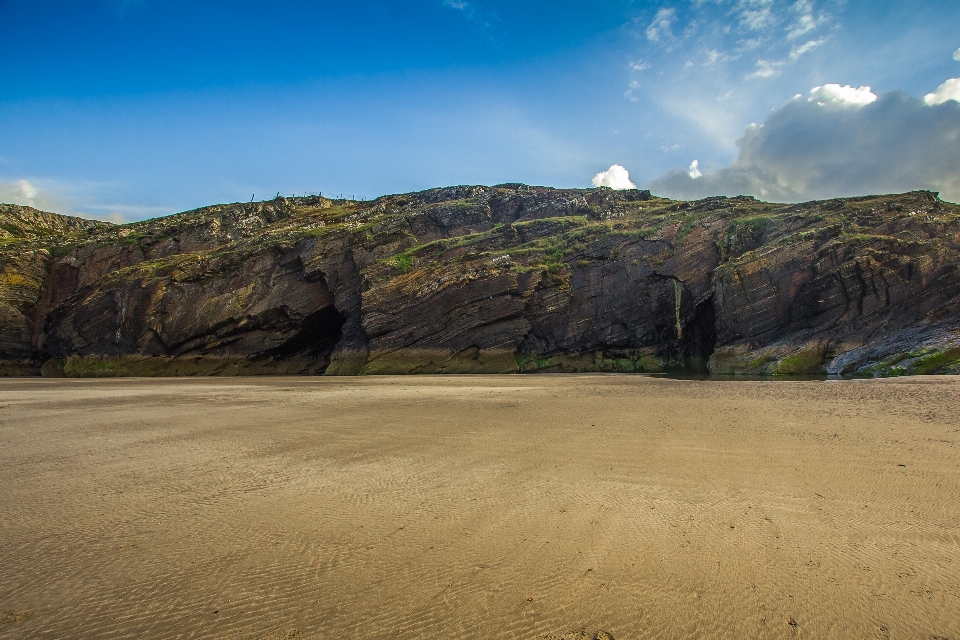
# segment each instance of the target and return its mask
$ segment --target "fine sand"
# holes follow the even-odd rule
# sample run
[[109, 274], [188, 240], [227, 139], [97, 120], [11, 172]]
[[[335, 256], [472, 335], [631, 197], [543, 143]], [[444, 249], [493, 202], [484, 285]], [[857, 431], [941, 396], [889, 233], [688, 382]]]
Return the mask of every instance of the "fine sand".
[[682, 381], [618, 375], [58, 380], [0, 381], [0, 638], [360, 638], [903, 638], [960, 640], [960, 379], [944, 377], [836, 382]]

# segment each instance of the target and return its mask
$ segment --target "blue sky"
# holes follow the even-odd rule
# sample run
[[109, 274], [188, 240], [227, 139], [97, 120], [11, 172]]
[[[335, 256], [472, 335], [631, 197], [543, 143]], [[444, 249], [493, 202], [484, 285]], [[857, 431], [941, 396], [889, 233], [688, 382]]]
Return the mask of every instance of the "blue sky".
[[633, 183], [673, 197], [742, 192], [783, 201], [931, 187], [956, 200], [960, 195], [960, 80], [960, 15], [960, 2], [821, 0], [546, 1], [436, 0], [334, 2], [129, 0], [0, 0], [0, 199], [60, 212], [117, 219], [142, 219], [213, 203], [306, 192], [368, 197], [453, 184], [530, 183], [561, 187], [588, 187], [595, 175], [616, 163], [626, 168]]

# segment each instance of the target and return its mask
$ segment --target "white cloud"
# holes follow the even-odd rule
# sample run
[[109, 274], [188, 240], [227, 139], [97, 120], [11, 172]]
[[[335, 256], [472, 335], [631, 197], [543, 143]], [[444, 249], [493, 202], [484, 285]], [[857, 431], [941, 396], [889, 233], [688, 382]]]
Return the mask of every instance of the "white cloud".
[[592, 179], [592, 183], [594, 187], [606, 186], [615, 189], [633, 189], [637, 186], [630, 180], [628, 171], [622, 165], [614, 164], [608, 170], [597, 173]]
[[807, 14], [800, 17], [794, 27], [789, 30], [786, 37], [790, 40], [798, 38], [812, 31], [816, 28], [817, 24], [812, 14]]
[[690, 165], [687, 172], [690, 178], [694, 180], [701, 177], [702, 173], [698, 167], [699, 163], [697, 159], [694, 159]]
[[941, 84], [935, 92], [927, 94], [924, 98], [926, 105], [938, 105], [951, 100], [960, 102], [960, 78], [951, 78]]
[[745, 52], [754, 50], [759, 48], [764, 44], [765, 40], [762, 38], [751, 38], [747, 39], [741, 39], [736, 42], [738, 52]]
[[661, 8], [657, 13], [650, 25], [646, 29], [645, 34], [648, 40], [652, 42], [659, 42], [664, 39], [673, 40], [673, 35], [671, 26], [676, 17], [676, 11], [672, 8]]
[[862, 86], [856, 89], [848, 85], [829, 84], [815, 87], [811, 91], [808, 100], [820, 106], [853, 107], [868, 105], [876, 101], [877, 97], [871, 90], [870, 86]]
[[807, 99], [798, 95], [770, 114], [763, 124], [748, 126], [738, 141], [739, 154], [729, 167], [694, 178], [691, 169], [676, 168], [647, 186], [659, 195], [682, 198], [746, 194], [773, 201], [790, 202], [847, 196], [900, 192], [918, 189], [938, 190], [945, 199], [960, 203], [960, 105], [952, 99], [936, 104], [895, 91], [876, 96], [868, 87], [855, 88], [833, 84], [815, 88]]
[[799, 0], [793, 4], [792, 9], [793, 13], [797, 15], [796, 20], [792, 23], [787, 32], [787, 40], [793, 40], [803, 36], [813, 31], [829, 19], [824, 14], [818, 17], [814, 15], [814, 4], [809, 0]]
[[629, 65], [630, 71], [643, 71], [649, 69], [651, 65], [649, 63], [642, 60], [637, 61], [630, 61]]
[[64, 200], [61, 194], [55, 190], [45, 189], [34, 180], [22, 179], [7, 181], [0, 181], [0, 203], [16, 204], [35, 208], [47, 211], [60, 211], [64, 209]]
[[734, 11], [738, 18], [740, 26], [749, 30], [755, 31], [759, 31], [767, 29], [778, 22], [778, 18], [773, 12], [772, 8], [773, 0], [737, 0]]
[[108, 205], [88, 205], [81, 208], [83, 217], [101, 220], [121, 224], [133, 221], [154, 218], [173, 214], [177, 210], [167, 207], [114, 204]]
[[741, 15], [740, 21], [741, 25], [755, 31], [763, 30], [771, 26], [774, 22], [774, 17], [769, 7], [765, 7], [760, 9], [744, 11]]
[[481, 6], [476, 3], [463, 0], [444, 0], [443, 6], [459, 11], [464, 19], [472, 23], [483, 33], [485, 37], [491, 40], [495, 40], [495, 26], [500, 20], [499, 16], [494, 12], [488, 12], [483, 10]]
[[99, 204], [95, 202], [110, 189], [101, 183], [67, 182], [46, 178], [33, 178], [5, 179], [0, 175], [0, 203], [17, 204], [31, 207], [43, 211], [94, 219], [117, 223], [122, 223], [167, 215], [175, 213], [175, 209], [168, 207], [115, 204]]
[[794, 61], [798, 60], [801, 56], [823, 44], [827, 40], [824, 38], [816, 40], [810, 40], [803, 44], [795, 47], [792, 49], [789, 55], [790, 59]]
[[729, 55], [714, 49], [706, 50], [706, 56], [705, 65], [710, 66], [718, 63], [725, 63], [736, 59], [740, 56], [731, 56]]
[[958, 48], [953, 54], [953, 60], [960, 62], [960, 48]]
[[20, 179], [16, 184], [17, 187], [21, 196], [26, 199], [31, 201], [36, 198], [39, 192], [38, 188], [25, 179]]
[[782, 61], [772, 61], [761, 59], [756, 61], [756, 70], [746, 75], [744, 79], [764, 79], [776, 76], [781, 73], [781, 69], [785, 63]]

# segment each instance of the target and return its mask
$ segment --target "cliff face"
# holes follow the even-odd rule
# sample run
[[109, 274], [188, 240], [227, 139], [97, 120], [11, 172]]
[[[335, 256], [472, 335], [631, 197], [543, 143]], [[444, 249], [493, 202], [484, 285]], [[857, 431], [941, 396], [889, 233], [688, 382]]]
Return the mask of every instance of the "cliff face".
[[767, 204], [747, 197], [678, 202], [655, 198], [640, 190], [559, 190], [517, 185], [442, 188], [359, 203], [311, 197], [217, 206], [120, 227], [0, 204], [0, 369], [11, 375], [164, 375], [274, 373], [319, 374], [554, 371], [686, 371], [753, 374], [830, 373], [882, 375], [960, 371], [960, 208], [925, 192], [788, 205]]

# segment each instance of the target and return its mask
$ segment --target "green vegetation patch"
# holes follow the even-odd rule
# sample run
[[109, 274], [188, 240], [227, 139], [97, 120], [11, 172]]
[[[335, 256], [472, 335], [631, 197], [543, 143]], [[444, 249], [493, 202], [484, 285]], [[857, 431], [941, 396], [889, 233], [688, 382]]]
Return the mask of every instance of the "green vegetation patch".
[[774, 375], [812, 374], [821, 372], [823, 368], [824, 354], [823, 348], [819, 346], [804, 350], [794, 355], [778, 360], [776, 367], [770, 372]]
[[63, 363], [63, 373], [70, 377], [110, 377], [115, 375], [118, 365], [118, 360], [104, 356], [69, 356]]
[[406, 273], [415, 265], [416, 259], [414, 255], [413, 256], [414, 250], [409, 250], [395, 255], [385, 260], [386, 264], [392, 267], [401, 273]]
[[941, 372], [953, 372], [960, 368], [960, 346], [933, 352], [923, 355], [910, 363], [911, 373], [918, 374], [931, 374]]
[[727, 228], [727, 235], [736, 236], [750, 236], [755, 237], [763, 235], [774, 223], [774, 218], [767, 216], [757, 216], [753, 217], [742, 217], [731, 220]]

